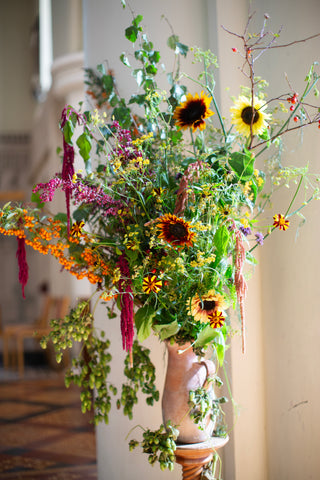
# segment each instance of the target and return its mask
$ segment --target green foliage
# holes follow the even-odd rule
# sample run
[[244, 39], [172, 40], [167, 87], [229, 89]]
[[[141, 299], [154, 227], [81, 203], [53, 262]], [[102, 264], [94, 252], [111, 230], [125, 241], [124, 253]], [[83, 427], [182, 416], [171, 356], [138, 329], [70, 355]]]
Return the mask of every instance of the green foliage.
[[165, 428], [162, 424], [158, 430], [152, 431], [150, 429], [144, 430], [142, 443], [136, 440], [130, 440], [129, 447], [130, 451], [140, 445], [144, 453], [148, 454], [148, 460], [151, 465], [153, 465], [157, 462], [159, 462], [161, 470], [169, 469], [171, 472], [174, 468], [175, 460], [176, 441], [178, 437], [179, 433], [176, 427], [174, 427], [169, 421]]
[[155, 382], [156, 378], [154, 366], [150, 359], [150, 350], [142, 346], [136, 341], [134, 341], [132, 349], [132, 357], [128, 354], [125, 360], [125, 366], [124, 373], [128, 380], [128, 382], [122, 385], [121, 399], [117, 401], [118, 409], [122, 404], [123, 408], [123, 413], [131, 419], [133, 418], [133, 406], [138, 403], [138, 392], [141, 388], [141, 392], [146, 395], [146, 403], [149, 405], [153, 405], [155, 401], [159, 401], [159, 392], [156, 387]]

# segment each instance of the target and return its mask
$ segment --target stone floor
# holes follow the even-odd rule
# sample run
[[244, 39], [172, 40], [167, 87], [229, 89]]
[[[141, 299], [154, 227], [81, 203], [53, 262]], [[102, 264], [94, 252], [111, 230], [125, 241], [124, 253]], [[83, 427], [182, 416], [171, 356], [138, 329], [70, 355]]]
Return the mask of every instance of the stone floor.
[[78, 480], [83, 479], [90, 480], [97, 479], [96, 454], [95, 436], [90, 414], [82, 414], [80, 409], [79, 388], [75, 386], [65, 389], [63, 375], [49, 370], [38, 370], [30, 369], [23, 380], [17, 380], [14, 373], [5, 372], [0, 367], [0, 480], [14, 479], [45, 480]]

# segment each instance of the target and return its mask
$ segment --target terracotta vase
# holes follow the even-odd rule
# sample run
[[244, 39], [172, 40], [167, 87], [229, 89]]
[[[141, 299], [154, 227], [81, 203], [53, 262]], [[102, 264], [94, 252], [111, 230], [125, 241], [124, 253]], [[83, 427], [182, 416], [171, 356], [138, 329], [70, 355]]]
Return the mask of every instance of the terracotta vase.
[[[208, 440], [211, 436], [215, 425], [208, 415], [204, 422], [205, 430], [200, 429], [190, 416], [189, 395], [190, 391], [204, 386], [208, 377], [212, 376], [215, 372], [215, 364], [209, 360], [203, 360], [199, 362], [198, 358], [189, 343], [184, 345], [171, 344], [167, 342], [168, 360], [165, 382], [162, 400], [162, 412], [164, 424], [166, 424], [168, 420], [179, 429], [178, 443], [189, 444], [202, 442]], [[207, 392], [214, 398], [215, 397], [211, 382]]]

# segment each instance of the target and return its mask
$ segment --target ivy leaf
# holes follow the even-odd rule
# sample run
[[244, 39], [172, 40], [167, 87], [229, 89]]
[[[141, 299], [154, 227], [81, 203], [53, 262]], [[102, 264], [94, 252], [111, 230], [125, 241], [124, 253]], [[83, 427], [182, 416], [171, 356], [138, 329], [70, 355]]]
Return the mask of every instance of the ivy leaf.
[[141, 343], [143, 341], [150, 336], [152, 329], [152, 320], [156, 313], [154, 309], [149, 305], [145, 305], [138, 310], [135, 315], [134, 319], [137, 331], [138, 338]]
[[137, 39], [139, 30], [135, 25], [132, 25], [125, 29], [125, 37], [134, 44]]
[[143, 20], [143, 16], [142, 15], [138, 15], [133, 19], [132, 23], [135, 27], [139, 27], [138, 26], [141, 22]]
[[127, 57], [125, 53], [123, 53], [120, 55], [120, 59], [123, 64], [129, 67], [131, 67], [131, 66]]
[[175, 51], [176, 54], [182, 54], [185, 58], [189, 50], [189, 47], [177, 41]]
[[167, 46], [168, 45], [170, 49], [174, 50], [176, 49], [176, 45], [179, 40], [179, 37], [176, 35], [172, 35], [168, 38], [167, 42]]

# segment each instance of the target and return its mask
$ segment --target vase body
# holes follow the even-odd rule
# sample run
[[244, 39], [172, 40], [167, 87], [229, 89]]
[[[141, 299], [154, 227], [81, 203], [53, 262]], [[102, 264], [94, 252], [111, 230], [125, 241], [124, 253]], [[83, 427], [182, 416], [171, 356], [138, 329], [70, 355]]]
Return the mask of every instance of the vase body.
[[[193, 419], [190, 417], [189, 392], [196, 389], [204, 386], [208, 377], [214, 375], [215, 369], [213, 362], [206, 360], [199, 361], [190, 344], [180, 345], [167, 343], [168, 359], [167, 369], [162, 400], [162, 413], [164, 425], [170, 420], [173, 425], [177, 426], [179, 432], [178, 443], [189, 444], [202, 442], [208, 440], [212, 434], [215, 425], [209, 414], [202, 424], [203, 430], [199, 428], [199, 425], [194, 423]], [[213, 400], [215, 397], [211, 381], [208, 391]]]

